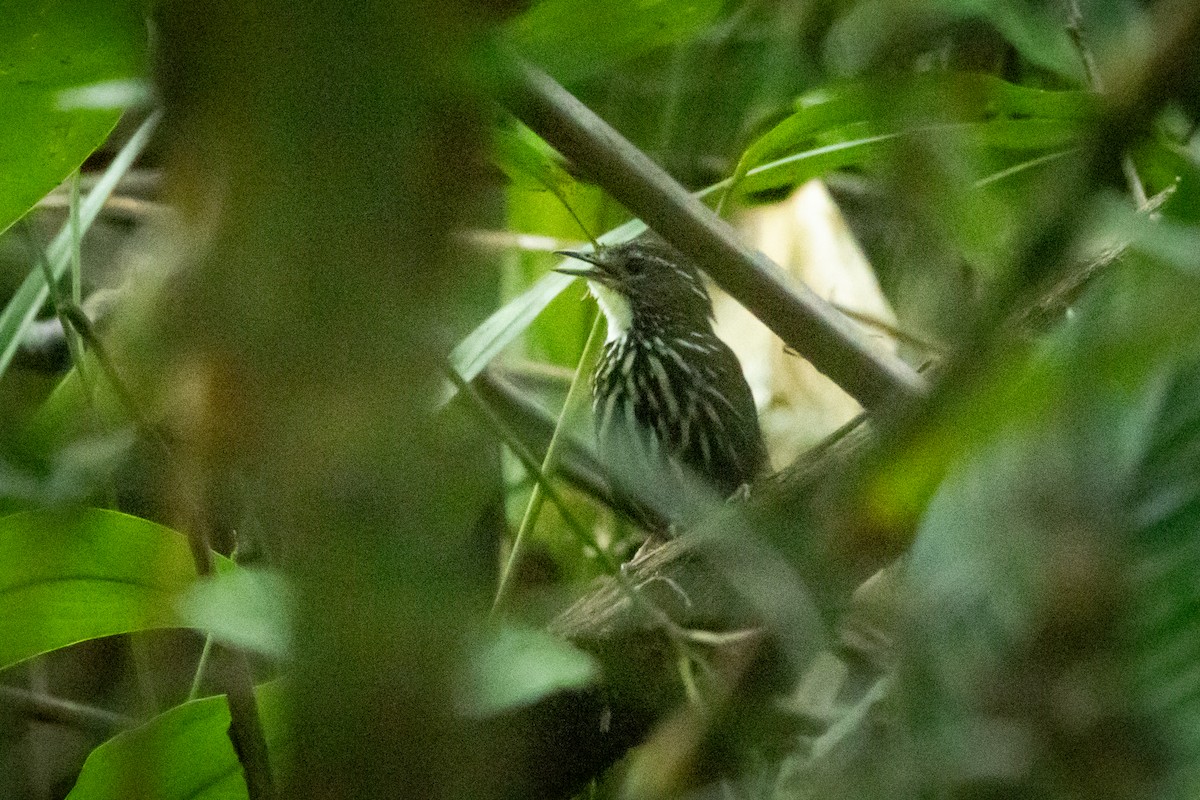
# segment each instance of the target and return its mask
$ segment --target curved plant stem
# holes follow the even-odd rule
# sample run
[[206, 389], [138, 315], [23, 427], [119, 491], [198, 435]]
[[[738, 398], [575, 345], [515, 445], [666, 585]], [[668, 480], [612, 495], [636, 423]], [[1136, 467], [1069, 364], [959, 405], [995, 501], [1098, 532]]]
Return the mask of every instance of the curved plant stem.
[[[587, 397], [588, 376], [602, 344], [605, 322], [602, 314], [597, 312], [548, 448], [541, 465], [540, 472], [543, 477], [551, 475], [555, 467], [562, 432], [566, 422], [576, 415]], [[511, 579], [523, 553], [523, 546], [535, 526], [545, 499], [542, 489], [544, 482], [538, 481], [533, 488], [530, 499], [507, 560], [501, 573], [492, 609], [493, 613], [501, 605], [511, 584]]]
[[608, 573], [618, 573], [619, 566], [606, 551], [602, 549], [587, 528], [578, 521], [554, 486], [541, 471], [539, 463], [521, 440], [483, 399], [473, 385], [467, 383], [453, 367], [447, 364], [445, 370], [452, 383], [470, 404], [474, 411], [519, 460], [544, 493], [558, 508], [569, 529], [586, 549], [597, 554]]
[[212, 634], [206, 634], [202, 650], [197, 665], [187, 699], [189, 702], [198, 699], [204, 677], [211, 657], [214, 641]]

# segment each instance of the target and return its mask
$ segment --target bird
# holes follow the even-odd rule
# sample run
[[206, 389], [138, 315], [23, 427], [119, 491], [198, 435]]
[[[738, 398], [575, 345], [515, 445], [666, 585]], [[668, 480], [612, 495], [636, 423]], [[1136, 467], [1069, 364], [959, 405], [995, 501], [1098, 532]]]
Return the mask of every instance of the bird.
[[647, 496], [671, 525], [688, 523], [690, 489], [697, 480], [724, 499], [744, 490], [767, 469], [768, 458], [752, 394], [735, 353], [713, 331], [713, 306], [699, 269], [674, 247], [652, 233], [624, 243], [588, 251], [557, 251], [588, 266], [557, 268], [560, 273], [585, 278], [607, 321], [607, 338], [592, 377], [592, 397], [599, 454], [627, 487], [634, 487], [644, 500]]

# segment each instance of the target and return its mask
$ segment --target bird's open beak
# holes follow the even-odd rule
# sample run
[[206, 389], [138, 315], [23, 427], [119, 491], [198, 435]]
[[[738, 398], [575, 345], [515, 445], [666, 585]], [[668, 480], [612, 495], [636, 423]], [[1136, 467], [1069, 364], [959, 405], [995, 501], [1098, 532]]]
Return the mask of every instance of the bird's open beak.
[[583, 267], [559, 267], [552, 270], [562, 274], [582, 277], [594, 280], [603, 278], [605, 274], [604, 266], [599, 254], [594, 252], [568, 251], [555, 251], [555, 255], [565, 256], [574, 259], [585, 262], [591, 266]]

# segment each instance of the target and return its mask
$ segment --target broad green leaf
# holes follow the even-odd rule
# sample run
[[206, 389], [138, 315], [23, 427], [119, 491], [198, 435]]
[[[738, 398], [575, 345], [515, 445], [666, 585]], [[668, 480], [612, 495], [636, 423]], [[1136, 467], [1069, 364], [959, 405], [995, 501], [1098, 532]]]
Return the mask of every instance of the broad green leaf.
[[[48, 298], [48, 289], [42, 269], [34, 264], [26, 278], [0, 314], [0, 376], [6, 371], [25, 331]], [[80, 206], [79, 213], [81, 231], [87, 231], [119, 181], [146, 145], [157, 124], [160, 115], [156, 112], [142, 124], [114, 160]], [[52, 274], [60, 279], [66, 269], [71, 255], [72, 237], [70, 227], [65, 225], [47, 249], [46, 255]]]
[[5, 5], [0, 32], [0, 96], [4, 98], [4, 113], [0, 121], [0, 232], [4, 231], [58, 184], [68, 177], [108, 136], [120, 116], [120, 109], [83, 107], [79, 102], [60, 102], [63, 93], [93, 84], [140, 77], [144, 73], [147, 38], [142, 2], [117, 2], [50, 0], [25, 0]]
[[179, 608], [182, 619], [189, 625], [206, 631], [222, 644], [281, 660], [287, 658], [291, 651], [291, 624], [292, 590], [284, 576], [273, 571], [250, 568], [241, 568], [200, 580], [191, 586], [180, 599]]
[[574, 81], [596, 73], [612, 65], [694, 34], [716, 19], [725, 4], [723, 0], [611, 0], [607, 2], [583, 2], [579, 0], [540, 0], [529, 10], [512, 21], [505, 30], [507, 38], [523, 56], [540, 65], [562, 82]]
[[860, 97], [862, 93], [856, 86], [836, 95], [814, 94], [800, 100], [796, 112], [779, 123], [749, 146], [740, 159], [731, 178], [731, 189], [736, 188], [751, 168], [808, 145], [820, 131], [840, 127], [865, 118], [870, 114], [870, 109], [864, 106]]
[[780, 158], [757, 166], [743, 173], [732, 187], [742, 194], [750, 194], [790, 185], [797, 185], [840, 168], [865, 164], [885, 152], [888, 145], [905, 134], [893, 133], [844, 141], [822, 146]]
[[[247, 796], [243, 773], [228, 736], [230, 717], [225, 696], [215, 696], [185, 703], [171, 709], [138, 728], [122, 733], [97, 747], [88, 757], [74, 787], [68, 796], [69, 800], [122, 800], [129, 797], [143, 797], [155, 800], [244, 800]], [[257, 687], [258, 709], [273, 767], [277, 774], [286, 771], [285, 695], [281, 684], [274, 682]]]
[[555, 691], [582, 687], [593, 681], [598, 675], [598, 666], [592, 657], [565, 641], [540, 630], [507, 625], [486, 631], [476, 642], [469, 655], [467, 670], [460, 693], [460, 702], [463, 713], [476, 717], [484, 717], [512, 710], [530, 704]]
[[[132, 516], [99, 508], [64, 511], [31, 511], [0, 518], [0, 668], [85, 640], [146, 629], [182, 626], [176, 607], [180, 593], [196, 582], [196, 571], [186, 537], [166, 527]], [[223, 569], [229, 563], [218, 557]]]

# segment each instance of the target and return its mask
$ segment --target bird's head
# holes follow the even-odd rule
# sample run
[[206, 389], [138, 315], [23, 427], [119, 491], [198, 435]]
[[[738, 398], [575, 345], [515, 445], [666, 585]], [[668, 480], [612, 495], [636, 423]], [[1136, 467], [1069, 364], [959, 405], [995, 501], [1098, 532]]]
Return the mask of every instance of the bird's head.
[[592, 252], [558, 251], [562, 255], [585, 262], [587, 266], [558, 268], [557, 272], [587, 278], [592, 293], [597, 299], [609, 322], [609, 339], [617, 338], [635, 325], [667, 327], [676, 326], [708, 328], [712, 314], [712, 304], [699, 271], [677, 250], [664, 242], [642, 238]]

